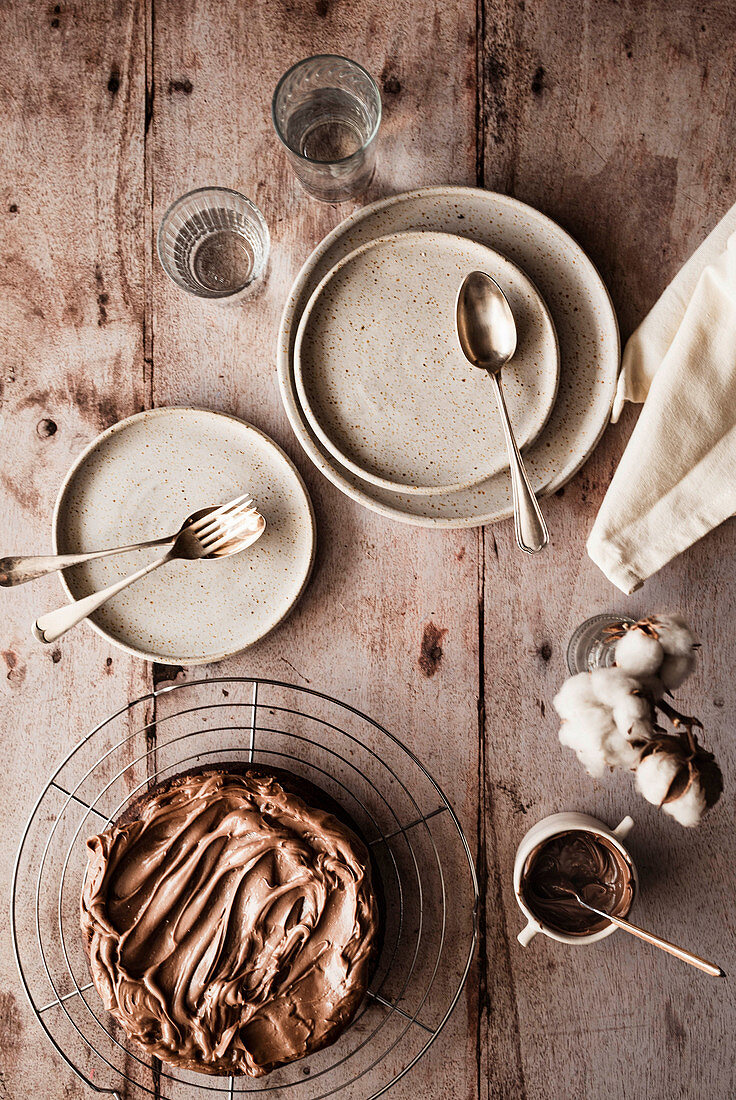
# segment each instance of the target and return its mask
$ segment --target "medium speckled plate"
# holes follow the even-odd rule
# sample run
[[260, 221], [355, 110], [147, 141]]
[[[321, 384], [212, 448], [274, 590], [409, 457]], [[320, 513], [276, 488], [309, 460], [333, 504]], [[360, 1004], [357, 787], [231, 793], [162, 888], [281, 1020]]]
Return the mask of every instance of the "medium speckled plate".
[[508, 471], [504, 470], [468, 490], [424, 495], [396, 492], [370, 484], [337, 461], [316, 437], [297, 395], [293, 358], [296, 335], [302, 312], [321, 279], [344, 257], [372, 239], [413, 229], [457, 233], [486, 244], [512, 260], [530, 277], [547, 304], [555, 326], [560, 350], [560, 381], [557, 399], [548, 423], [536, 441], [526, 450], [525, 463], [534, 488], [542, 494], [555, 492], [579, 470], [598, 443], [608, 421], [620, 362], [618, 327], [608, 292], [595, 268], [578, 244], [558, 225], [538, 211], [510, 197], [473, 188], [442, 186], [409, 192], [383, 200], [356, 212], [334, 229], [312, 252], [296, 279], [283, 311], [278, 350], [278, 371], [283, 403], [293, 428], [305, 452], [326, 477], [351, 498], [386, 517], [419, 526], [470, 527], [505, 519], [513, 513]]
[[[218, 560], [170, 563], [110, 600], [88, 620], [101, 634], [130, 653], [158, 662], [187, 665], [216, 662], [257, 642], [283, 619], [299, 597], [308, 581], [314, 556], [315, 528], [312, 506], [300, 475], [284, 452], [261, 431], [232, 416], [194, 408], [163, 408], [139, 413], [108, 428], [83, 451], [68, 474], [58, 496], [53, 519], [53, 546], [56, 553], [74, 553], [133, 543], [174, 532], [189, 514], [207, 505], [223, 503], [248, 490], [268, 523], [265, 532], [255, 545], [239, 555]], [[59, 574], [66, 594], [75, 600], [116, 581], [162, 553], [154, 548], [89, 563]]]
[[466, 488], [484, 480], [508, 465], [504, 436], [494, 391], [485, 372], [472, 368], [460, 350], [455, 328], [455, 305], [458, 289], [468, 273], [479, 268], [494, 278], [505, 292], [517, 321], [517, 352], [503, 372], [504, 392], [519, 447], [523, 447], [540, 434], [550, 414], [558, 387], [559, 361], [556, 337], [550, 315], [532, 282], [515, 265], [485, 245], [451, 233], [405, 232], [371, 241], [340, 261], [316, 288], [300, 320], [294, 355], [295, 380], [302, 407], [318, 439], [345, 467], [374, 484], [403, 492], [431, 493]]

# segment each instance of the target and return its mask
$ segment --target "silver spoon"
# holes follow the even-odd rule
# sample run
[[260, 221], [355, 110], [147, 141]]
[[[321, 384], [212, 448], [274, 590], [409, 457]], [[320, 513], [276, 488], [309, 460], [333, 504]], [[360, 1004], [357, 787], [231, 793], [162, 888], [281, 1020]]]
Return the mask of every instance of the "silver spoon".
[[118, 581], [101, 591], [59, 608], [40, 617], [33, 626], [33, 633], [38, 640], [45, 643], [53, 642], [96, 610], [110, 598], [163, 565], [174, 560], [213, 559], [237, 554], [253, 544], [265, 532], [266, 520], [255, 508], [249, 499], [248, 505], [226, 513], [216, 508], [205, 509], [195, 513], [185, 522], [166, 554], [125, 578]]
[[568, 892], [586, 909], [606, 919], [618, 927], [643, 940], [686, 962], [711, 976], [725, 977], [724, 971], [719, 967], [692, 953], [656, 935], [637, 926], [622, 918], [613, 915], [588, 904], [571, 885]]
[[[20, 585], [57, 571], [98, 559], [139, 549], [145, 549], [168, 545], [173, 542], [179, 532], [140, 543], [91, 552], [74, 554], [10, 556], [0, 558], [0, 586], [9, 587]], [[246, 493], [217, 508], [210, 508], [202, 510], [189, 517], [181, 527], [189, 526], [196, 530], [205, 525], [205, 519], [210, 520], [216, 516], [236, 511], [255, 510], [252, 498]]]
[[501, 386], [500, 374], [503, 367], [514, 355], [517, 342], [517, 331], [512, 311], [502, 290], [492, 278], [483, 272], [474, 270], [465, 278], [459, 290], [456, 303], [456, 326], [459, 342], [464, 355], [473, 366], [486, 370], [493, 380], [499, 409], [502, 419], [509, 459], [512, 487], [515, 533], [518, 546], [527, 553], [537, 552], [547, 545], [549, 536], [546, 524], [528, 479], [513, 433]]

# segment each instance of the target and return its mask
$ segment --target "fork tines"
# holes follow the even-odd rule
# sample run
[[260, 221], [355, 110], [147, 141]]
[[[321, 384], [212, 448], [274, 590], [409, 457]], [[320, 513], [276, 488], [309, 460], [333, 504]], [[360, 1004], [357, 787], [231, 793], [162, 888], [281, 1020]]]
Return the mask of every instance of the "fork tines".
[[256, 509], [254, 499], [248, 494], [244, 494], [231, 501], [208, 512], [190, 525], [190, 530], [201, 539], [216, 527], [219, 521], [226, 518], [231, 519], [251, 514]]
[[204, 527], [196, 532], [196, 536], [207, 556], [212, 556], [233, 539], [240, 538], [248, 533], [251, 523], [250, 518], [256, 511], [252, 498], [247, 497], [241, 498], [241, 503], [231, 502], [226, 511], [217, 510], [219, 514], [210, 517], [210, 522], [206, 522]]

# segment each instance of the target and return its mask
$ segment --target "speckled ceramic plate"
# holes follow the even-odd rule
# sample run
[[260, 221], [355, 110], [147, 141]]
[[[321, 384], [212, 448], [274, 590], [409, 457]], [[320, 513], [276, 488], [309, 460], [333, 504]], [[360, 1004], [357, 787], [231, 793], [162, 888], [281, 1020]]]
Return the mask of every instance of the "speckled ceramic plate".
[[542, 494], [556, 491], [579, 470], [599, 441], [609, 418], [619, 366], [619, 335], [615, 316], [608, 292], [593, 264], [570, 236], [546, 216], [513, 198], [473, 188], [442, 186], [404, 193], [368, 206], [343, 221], [315, 249], [297, 277], [285, 305], [279, 337], [278, 368], [282, 398], [293, 429], [309, 458], [338, 488], [363, 505], [387, 517], [420, 526], [469, 527], [504, 519], [512, 514], [511, 489], [506, 469], [470, 489], [427, 495], [410, 494], [377, 487], [340, 464], [315, 435], [297, 394], [293, 358], [296, 335], [301, 316], [318, 283], [343, 257], [374, 238], [414, 229], [456, 233], [489, 245], [518, 265], [532, 280], [550, 309], [560, 348], [560, 381], [557, 399], [546, 427], [526, 452], [525, 461], [533, 486]]
[[[59, 495], [53, 517], [53, 549], [59, 553], [81, 552], [138, 542], [175, 531], [190, 513], [207, 505], [223, 503], [249, 490], [267, 521], [266, 531], [256, 544], [239, 555], [218, 560], [170, 563], [110, 600], [88, 620], [104, 636], [127, 651], [156, 662], [188, 665], [215, 662], [246, 648], [264, 636], [286, 616], [307, 584], [314, 556], [315, 530], [312, 506], [300, 476], [290, 460], [273, 441], [257, 429], [232, 416], [193, 408], [162, 408], [140, 413], [112, 426], [89, 445], [68, 473]], [[162, 553], [154, 549], [88, 563], [59, 575], [66, 594], [75, 600], [114, 582]]]
[[455, 305], [458, 289], [467, 274], [479, 268], [494, 278], [505, 291], [516, 319], [518, 337], [517, 352], [503, 372], [504, 393], [520, 448], [538, 436], [552, 411], [558, 384], [559, 360], [556, 337], [551, 318], [535, 287], [519, 268], [487, 246], [451, 233], [407, 232], [372, 240], [339, 262], [318, 285], [302, 315], [295, 344], [294, 371], [298, 395], [310, 425], [320, 442], [348, 469], [376, 485], [406, 492], [429, 493], [466, 488], [484, 480], [509, 464], [494, 391], [485, 372], [472, 368], [460, 350], [455, 328]]

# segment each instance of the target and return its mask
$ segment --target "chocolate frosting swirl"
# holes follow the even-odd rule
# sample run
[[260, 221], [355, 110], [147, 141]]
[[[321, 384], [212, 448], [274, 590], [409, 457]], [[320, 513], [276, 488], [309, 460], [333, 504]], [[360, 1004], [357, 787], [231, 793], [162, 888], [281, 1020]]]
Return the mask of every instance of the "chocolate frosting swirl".
[[522, 877], [522, 894], [528, 906], [541, 922], [562, 933], [574, 935], [590, 934], [606, 927], [609, 922], [582, 907], [569, 892], [571, 886], [589, 905], [618, 916], [626, 916], [633, 899], [632, 879], [629, 869], [620, 853], [602, 837], [578, 829], [552, 838], [530, 855]]
[[88, 841], [90, 858], [81, 899], [81, 923], [95, 984], [106, 1007], [143, 1049], [169, 1063], [206, 1073], [260, 1076], [332, 1041], [348, 1025], [365, 992], [377, 944], [378, 915], [366, 848], [350, 829], [331, 814], [310, 807], [273, 778], [249, 771], [239, 774], [208, 771], [183, 776], [149, 793], [136, 820], [118, 824]]

